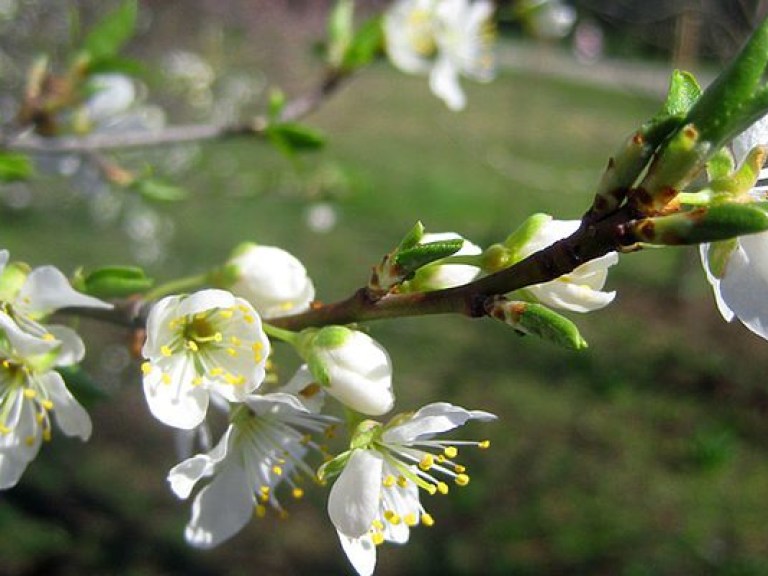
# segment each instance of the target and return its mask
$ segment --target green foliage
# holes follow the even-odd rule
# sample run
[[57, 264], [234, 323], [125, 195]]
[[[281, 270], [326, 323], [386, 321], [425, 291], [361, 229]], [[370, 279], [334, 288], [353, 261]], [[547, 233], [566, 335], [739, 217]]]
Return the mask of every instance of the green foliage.
[[310, 152], [320, 150], [325, 144], [325, 137], [318, 131], [302, 124], [295, 122], [278, 122], [270, 124], [267, 128], [265, 132], [268, 139], [272, 142], [275, 147], [287, 156], [292, 157], [299, 152]]
[[382, 48], [384, 40], [383, 29], [383, 21], [380, 16], [374, 17], [363, 23], [354, 36], [344, 55], [342, 63], [342, 67], [347, 70], [354, 70], [370, 63]]
[[369, 64], [381, 49], [384, 41], [382, 24], [383, 20], [381, 15], [370, 18], [366, 21], [355, 31], [354, 26], [354, 2], [350, 0], [338, 0], [330, 14], [328, 22], [328, 37], [327, 58], [329, 63], [333, 68], [345, 71], [352, 71]]
[[134, 35], [136, 26], [138, 10], [138, 0], [127, 0], [115, 10], [107, 15], [90, 30], [83, 42], [82, 48], [92, 65], [102, 64], [106, 62], [113, 61], [126, 42]]
[[26, 155], [10, 152], [0, 151], [0, 182], [8, 183], [18, 181], [22, 181], [27, 179], [33, 175], [33, 169], [31, 161]]
[[154, 178], [147, 177], [137, 179], [130, 184], [130, 188], [135, 191], [148, 200], [160, 202], [177, 202], [186, 198], [187, 194], [186, 190], [178, 186], [173, 185]]
[[100, 268], [86, 274], [79, 270], [72, 282], [76, 290], [101, 298], [113, 298], [124, 297], [145, 292], [154, 285], [154, 281], [146, 276], [145, 272], [140, 268], [129, 266], [110, 266]]
[[672, 73], [670, 84], [665, 102], [662, 108], [661, 115], [682, 117], [689, 111], [701, 95], [702, 91], [694, 76], [690, 73], [684, 71], [676, 70]]

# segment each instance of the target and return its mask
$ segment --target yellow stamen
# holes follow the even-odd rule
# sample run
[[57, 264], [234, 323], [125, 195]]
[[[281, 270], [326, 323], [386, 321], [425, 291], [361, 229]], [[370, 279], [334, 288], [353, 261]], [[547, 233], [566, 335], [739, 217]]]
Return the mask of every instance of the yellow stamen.
[[451, 458], [455, 458], [458, 454], [458, 449], [453, 446], [449, 446], [444, 449], [444, 453], [446, 457]]
[[486, 449], [490, 447], [490, 440], [485, 440], [478, 443], [478, 448], [482, 449]]
[[409, 513], [405, 515], [403, 519], [406, 525], [410, 527], [413, 527], [417, 525], [419, 521], [417, 517], [414, 513]]
[[292, 494], [293, 498], [297, 499], [301, 499], [304, 495], [304, 490], [298, 487], [295, 487], [292, 492]]
[[143, 362], [141, 366], [141, 370], [144, 375], [148, 375], [152, 370], [152, 365], [148, 362]]
[[172, 351], [170, 347], [164, 344], [161, 348], [161, 354], [166, 357], [168, 357], [172, 355]]
[[386, 510], [384, 514], [385, 519], [393, 525], [399, 525], [401, 522], [401, 517], [392, 510]]
[[447, 484], [443, 482], [438, 482], [436, 486], [437, 491], [444, 495], [448, 494], [449, 490], [449, 488]]
[[272, 467], [272, 471], [275, 475], [280, 476], [282, 475], [283, 471], [282, 467], [276, 465]]
[[389, 474], [383, 479], [383, 483], [384, 487], [390, 488], [394, 486], [396, 482], [396, 478], [393, 475]]
[[465, 486], [469, 483], [470, 479], [470, 477], [466, 474], [460, 474], [456, 476], [455, 481], [457, 485], [461, 486]]
[[384, 536], [382, 532], [377, 531], [372, 533], [371, 538], [374, 545], [378, 546], [384, 543]]
[[419, 463], [419, 468], [425, 471], [429, 470], [434, 464], [434, 459], [433, 455], [429, 454], [425, 454]]
[[433, 518], [430, 514], [426, 513], [424, 513], [421, 517], [421, 522], [424, 526], [431, 527], [433, 526], [435, 522]]
[[194, 352], [198, 352], [199, 348], [196, 342], [192, 340], [186, 342], [186, 344], [187, 348]]
[[25, 398], [29, 399], [33, 399], [37, 396], [37, 392], [35, 390], [30, 388], [26, 388], [23, 392]]
[[258, 518], [264, 518], [266, 515], [267, 510], [265, 506], [261, 504], [260, 504], [255, 507], [255, 513]]

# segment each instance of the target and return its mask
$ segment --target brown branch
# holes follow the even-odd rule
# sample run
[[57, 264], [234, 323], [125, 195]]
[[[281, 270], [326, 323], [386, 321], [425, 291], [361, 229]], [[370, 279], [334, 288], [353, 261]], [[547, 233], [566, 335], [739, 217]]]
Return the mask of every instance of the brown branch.
[[346, 300], [316, 307], [302, 314], [271, 319], [270, 323], [278, 327], [295, 331], [310, 327], [398, 317], [453, 313], [473, 317], [485, 316], [485, 301], [492, 296], [506, 294], [525, 287], [553, 280], [572, 271], [579, 266], [613, 251], [622, 250], [636, 243], [637, 239], [628, 232], [628, 224], [637, 216], [631, 208], [625, 206], [599, 222], [583, 226], [572, 235], [554, 244], [505, 269], [462, 286], [424, 293], [394, 294], [378, 299], [372, 298], [366, 288], [362, 288]]

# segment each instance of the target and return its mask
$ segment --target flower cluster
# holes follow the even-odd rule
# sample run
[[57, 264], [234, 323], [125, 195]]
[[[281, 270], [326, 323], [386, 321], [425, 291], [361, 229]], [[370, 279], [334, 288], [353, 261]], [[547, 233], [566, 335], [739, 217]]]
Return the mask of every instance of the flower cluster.
[[76, 436], [86, 441], [91, 435], [91, 422], [87, 413], [70, 392], [56, 368], [76, 364], [82, 359], [85, 349], [82, 341], [75, 331], [65, 326], [46, 324], [45, 320], [53, 311], [66, 307], [110, 308], [109, 304], [75, 291], [61, 272], [54, 267], [45, 266], [31, 270], [19, 263], [9, 263], [9, 252], [0, 249], [0, 489], [10, 488], [17, 483], [27, 466], [36, 456], [43, 441], [50, 440], [52, 432], [51, 413], [59, 428], [68, 436]]
[[486, 0], [397, 0], [386, 13], [384, 25], [387, 52], [393, 64], [406, 73], [417, 74], [429, 74], [430, 89], [452, 110], [462, 110], [466, 105], [466, 97], [459, 84], [459, 75], [480, 81], [490, 81], [494, 76], [493, 41], [495, 35], [491, 20], [494, 5]]

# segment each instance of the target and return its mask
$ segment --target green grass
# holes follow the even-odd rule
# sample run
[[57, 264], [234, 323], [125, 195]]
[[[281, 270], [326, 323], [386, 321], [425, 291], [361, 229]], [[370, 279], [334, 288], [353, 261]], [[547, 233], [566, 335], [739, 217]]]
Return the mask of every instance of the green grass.
[[[446, 317], [373, 324], [370, 330], [392, 352], [399, 403], [406, 410], [437, 399], [497, 412], [499, 423], [471, 427], [469, 435], [491, 437], [491, 451], [461, 454], [471, 463], [472, 483], [451, 497], [425, 500], [438, 522], [432, 530], [417, 529], [408, 547], [381, 549], [379, 574], [473, 574], [482, 569], [491, 574], [763, 574], [768, 568], [768, 452], [764, 374], [768, 353], [762, 341], [720, 320], [691, 252], [669, 250], [626, 255], [609, 282], [620, 294], [611, 309], [577, 319], [591, 347], [584, 353], [565, 352], [488, 322]], [[302, 173], [311, 174], [329, 160], [349, 172], [353, 186], [338, 202], [340, 225], [326, 236], [308, 231], [302, 219], [310, 190], [293, 179], [276, 178], [289, 164], [262, 144], [242, 142], [205, 146], [196, 167], [183, 178], [193, 197], [187, 203], [157, 208], [173, 219], [175, 231], [170, 262], [149, 271], [162, 280], [175, 271], [196, 271], [220, 262], [243, 239], [286, 247], [306, 262], [323, 301], [344, 297], [366, 280], [370, 267], [419, 219], [432, 231], [454, 230], [483, 245], [502, 239], [531, 212], [544, 211], [561, 218], [577, 218], [586, 208], [607, 157], [625, 135], [656, 110], [656, 101], [507, 71], [489, 86], [468, 86], [470, 109], [459, 115], [448, 113], [428, 92], [425, 79], [404, 77], [379, 65], [348, 86], [311, 120], [330, 135], [331, 145], [321, 156], [302, 160]], [[168, 496], [163, 477], [174, 460], [169, 432], [148, 421], [134, 367], [124, 388], [96, 411], [95, 452], [63, 441], [44, 452], [0, 511], [0, 526], [25, 526], [33, 534], [55, 534], [49, 549], [40, 552], [20, 537], [13, 567], [35, 567], [35, 554], [62, 559], [75, 571], [109, 572], [117, 558], [132, 569], [161, 573], [249, 573], [257, 566], [276, 573], [339, 572], [346, 568], [324, 511], [322, 492], [310, 494], [310, 503], [291, 504], [296, 523], [256, 522], [233, 542], [208, 555], [185, 551], [179, 543], [189, 508]], [[46, 209], [2, 215], [2, 242], [16, 258], [71, 267], [128, 260], [120, 231], [93, 227], [80, 202], [49, 202]], [[66, 518], [83, 516], [93, 484], [110, 487], [99, 493], [110, 513], [95, 516], [114, 537], [57, 521], [50, 478], [80, 468], [65, 481], [78, 487]], [[92, 548], [115, 546], [121, 534], [131, 535], [142, 550], [151, 548], [150, 537], [174, 544], [178, 565], [156, 552], [143, 565], [137, 555], [98, 555]], [[61, 552], [73, 534], [91, 543]], [[142, 517], [151, 527], [146, 537], [137, 536]], [[49, 497], [50, 511], [29, 504]], [[134, 472], [139, 477], [138, 496], [131, 486]]]

